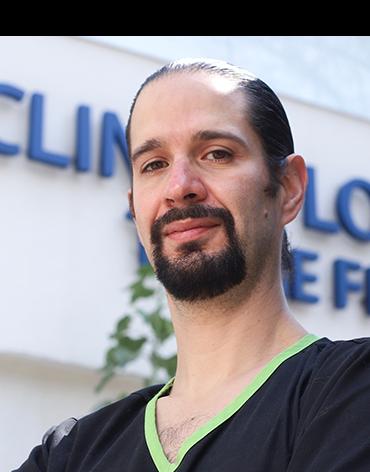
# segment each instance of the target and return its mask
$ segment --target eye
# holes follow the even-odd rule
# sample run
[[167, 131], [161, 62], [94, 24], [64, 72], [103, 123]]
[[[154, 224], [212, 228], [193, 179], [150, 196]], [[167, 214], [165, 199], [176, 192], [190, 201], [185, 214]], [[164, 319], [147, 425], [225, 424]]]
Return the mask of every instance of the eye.
[[142, 173], [148, 173], [153, 172], [157, 170], [159, 170], [165, 167], [167, 167], [168, 164], [164, 161], [158, 160], [150, 162], [149, 163], [145, 165], [142, 169]]
[[219, 162], [231, 160], [232, 156], [232, 153], [223, 149], [216, 149], [206, 154], [205, 159], [206, 160]]

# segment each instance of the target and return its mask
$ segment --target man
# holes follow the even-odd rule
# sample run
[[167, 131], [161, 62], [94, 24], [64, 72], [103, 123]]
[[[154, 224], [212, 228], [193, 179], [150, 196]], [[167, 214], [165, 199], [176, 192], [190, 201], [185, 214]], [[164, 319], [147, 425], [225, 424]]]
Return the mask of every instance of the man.
[[296, 217], [302, 205], [307, 177], [303, 158], [295, 153], [289, 123], [280, 101], [268, 86], [242, 69], [214, 60], [181, 60], [166, 66], [148, 78], [139, 91], [132, 106], [127, 131], [133, 174], [130, 204], [140, 238], [159, 279], [166, 289], [178, 346], [178, 364], [175, 378], [163, 385], [143, 389], [120, 401], [78, 420], [71, 419], [46, 434], [42, 445], [34, 449], [19, 472], [147, 472], [156, 471], [203, 472], [244, 471], [267, 472], [370, 472], [370, 341], [365, 338], [348, 341], [331, 341], [308, 333], [294, 319], [288, 308], [282, 287], [282, 270], [288, 266], [289, 255], [284, 227]]

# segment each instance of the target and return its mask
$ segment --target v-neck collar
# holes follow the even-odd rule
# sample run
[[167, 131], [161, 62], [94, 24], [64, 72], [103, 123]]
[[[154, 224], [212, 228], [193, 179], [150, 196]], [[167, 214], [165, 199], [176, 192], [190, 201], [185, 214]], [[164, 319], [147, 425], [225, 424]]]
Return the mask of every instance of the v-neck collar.
[[313, 334], [307, 334], [283, 351], [277, 355], [265, 365], [253, 379], [226, 407], [204, 424], [195, 430], [181, 445], [174, 463], [169, 462], [164, 452], [161, 444], [159, 438], [156, 425], [156, 406], [158, 398], [168, 392], [174, 383], [175, 377], [169, 380], [152, 399], [148, 402], [145, 412], [145, 421], [144, 426], [146, 442], [152, 458], [159, 472], [173, 472], [178, 468], [187, 452], [197, 443], [208, 434], [228, 419], [242, 407], [251, 397], [269, 378], [281, 364], [313, 343], [321, 338]]

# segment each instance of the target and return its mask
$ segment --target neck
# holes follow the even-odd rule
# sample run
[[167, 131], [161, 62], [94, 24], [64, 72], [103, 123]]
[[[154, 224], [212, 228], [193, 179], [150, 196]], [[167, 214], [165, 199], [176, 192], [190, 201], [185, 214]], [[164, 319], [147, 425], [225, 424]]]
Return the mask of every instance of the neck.
[[246, 289], [241, 285], [214, 299], [195, 303], [180, 302], [169, 297], [169, 303], [176, 336], [178, 351], [178, 362], [175, 381], [171, 395], [186, 395], [188, 399], [196, 398], [224, 385], [243, 375], [253, 372], [264, 365], [277, 354], [301, 338], [306, 332], [290, 313], [278, 278], [276, 283], [267, 287], [261, 285], [245, 298]]

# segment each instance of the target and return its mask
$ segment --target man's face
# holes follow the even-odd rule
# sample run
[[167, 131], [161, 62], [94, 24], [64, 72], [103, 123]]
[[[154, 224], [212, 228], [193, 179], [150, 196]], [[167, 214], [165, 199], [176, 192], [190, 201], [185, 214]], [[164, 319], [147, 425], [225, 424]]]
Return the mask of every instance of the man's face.
[[204, 299], [218, 295], [243, 282], [251, 287], [259, 280], [269, 261], [279, 259], [279, 236], [282, 228], [278, 202], [268, 195], [269, 178], [259, 139], [246, 120], [247, 107], [242, 93], [230, 79], [198, 73], [177, 73], [152, 82], [141, 92], [133, 112], [131, 123], [131, 152], [133, 163], [133, 186], [132, 201], [138, 233], [159, 279], [175, 298], [186, 300]]

